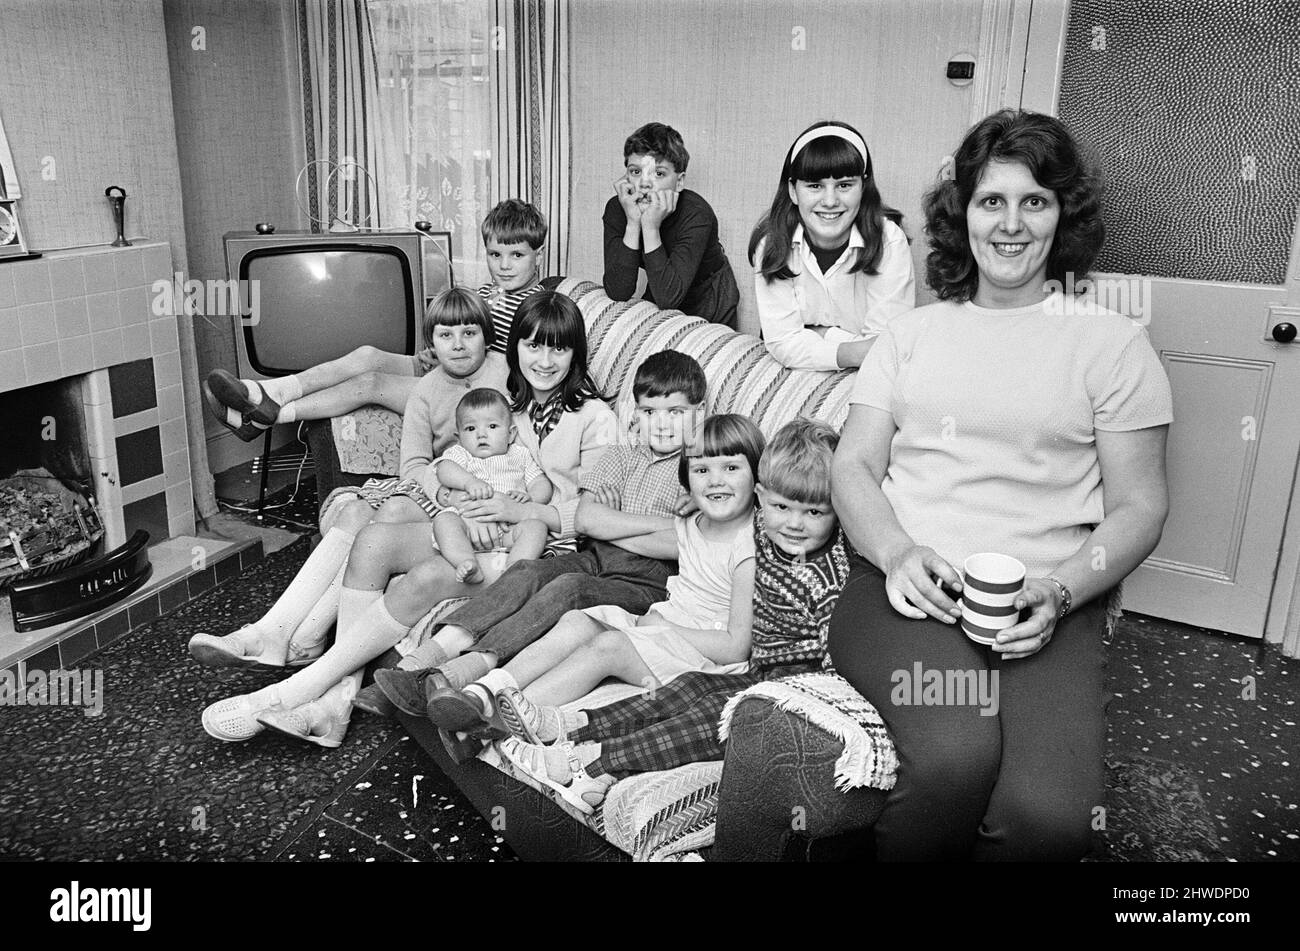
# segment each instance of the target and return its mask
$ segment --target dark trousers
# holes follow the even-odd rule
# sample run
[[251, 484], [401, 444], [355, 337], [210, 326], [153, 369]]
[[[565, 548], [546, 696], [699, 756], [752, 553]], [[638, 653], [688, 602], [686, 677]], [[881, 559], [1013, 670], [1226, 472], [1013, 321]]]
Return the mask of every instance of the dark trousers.
[[[830, 625], [829, 648], [836, 669], [877, 708], [893, 736], [899, 758], [898, 780], [874, 829], [880, 860], [1078, 860], [1089, 850], [1092, 821], [1104, 797], [1104, 597], [1081, 607], [1057, 625], [1049, 645], [1031, 657], [1003, 662], [994, 652], [967, 639], [958, 625], [904, 618], [889, 605], [881, 571], [857, 558]], [[982, 717], [979, 704], [926, 705], [898, 689], [905, 676], [910, 681], [918, 661], [924, 671], [996, 671], [998, 675], [998, 714]]]
[[737, 693], [761, 681], [758, 673], [714, 674], [687, 672], [654, 691], [587, 711], [588, 724], [568, 736], [575, 742], [600, 742], [602, 755], [587, 768], [590, 775], [608, 774], [620, 778], [632, 773], [669, 769], [692, 762], [723, 759], [726, 747], [718, 740], [719, 718], [728, 700]]
[[676, 564], [635, 554], [609, 543], [589, 540], [575, 553], [549, 558], [516, 562], [483, 592], [442, 619], [442, 625], [458, 625], [477, 637], [472, 650], [493, 652], [502, 663], [551, 630], [568, 611], [601, 605], [615, 605], [636, 614], [645, 614], [653, 604], [666, 599], [666, 581], [675, 570]]

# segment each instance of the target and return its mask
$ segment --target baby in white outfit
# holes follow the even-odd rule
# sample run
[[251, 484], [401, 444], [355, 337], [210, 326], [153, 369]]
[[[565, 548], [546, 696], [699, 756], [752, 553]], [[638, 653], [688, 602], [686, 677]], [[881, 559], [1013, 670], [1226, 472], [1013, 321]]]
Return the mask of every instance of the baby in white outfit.
[[[465, 492], [471, 500], [481, 500], [501, 493], [520, 503], [549, 503], [554, 488], [530, 452], [513, 442], [516, 431], [507, 401], [499, 391], [481, 387], [468, 392], [456, 407], [457, 445], [453, 445], [433, 466], [439, 485]], [[433, 521], [433, 535], [442, 556], [455, 569], [458, 581], [471, 584], [482, 582], [483, 577], [465, 521], [455, 507], [439, 510]], [[502, 533], [498, 550], [508, 551], [507, 563], [540, 557], [545, 547], [549, 528], [541, 519], [524, 519]]]

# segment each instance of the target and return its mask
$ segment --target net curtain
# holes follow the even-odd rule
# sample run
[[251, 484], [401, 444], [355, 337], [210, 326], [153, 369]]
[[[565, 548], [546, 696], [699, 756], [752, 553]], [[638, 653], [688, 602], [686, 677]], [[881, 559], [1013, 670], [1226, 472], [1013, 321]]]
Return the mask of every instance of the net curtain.
[[540, 207], [550, 226], [543, 272], [548, 275], [567, 275], [570, 198], [569, 0], [492, 0], [492, 39], [493, 153], [497, 161], [492, 186], [494, 202], [509, 197], [523, 198]]

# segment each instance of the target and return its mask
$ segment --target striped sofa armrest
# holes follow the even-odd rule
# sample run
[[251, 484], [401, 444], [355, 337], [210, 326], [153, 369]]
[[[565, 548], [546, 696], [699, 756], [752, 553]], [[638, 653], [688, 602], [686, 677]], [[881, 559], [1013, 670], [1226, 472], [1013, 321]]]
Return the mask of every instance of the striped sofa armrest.
[[686, 353], [699, 361], [710, 384], [705, 406], [708, 413], [735, 413], [750, 416], [769, 439], [783, 424], [799, 416], [819, 419], [840, 430], [846, 418], [855, 370], [831, 372], [786, 369], [769, 355], [760, 339], [672, 310], [664, 310], [646, 301], [612, 301], [598, 283], [571, 278], [562, 281], [556, 289], [572, 298], [578, 305], [586, 323], [592, 380], [616, 402], [616, 409], [630, 407], [632, 384], [637, 366], [653, 353], [671, 349]]

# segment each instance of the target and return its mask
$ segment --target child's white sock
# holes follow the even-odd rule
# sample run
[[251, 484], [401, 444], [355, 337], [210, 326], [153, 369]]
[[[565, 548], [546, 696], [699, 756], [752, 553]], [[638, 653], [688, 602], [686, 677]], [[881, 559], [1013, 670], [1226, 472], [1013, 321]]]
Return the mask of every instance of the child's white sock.
[[355, 538], [354, 534], [334, 527], [325, 536], [272, 607], [253, 626], [272, 643], [286, 645], [295, 630], [309, 615], [319, 600], [330, 587], [345, 561]]
[[[270, 398], [281, 405], [299, 399], [304, 395], [301, 381], [297, 375], [290, 375], [261, 381], [260, 386]], [[260, 400], [260, 394], [254, 392], [250, 386], [250, 399], [256, 402]], [[251, 383], [255, 386], [260, 385], [252, 381], [244, 380], [246, 386]]]
[[444, 663], [437, 665], [453, 687], [462, 688], [475, 681], [489, 671], [489, 666], [483, 652], [469, 651]]
[[[568, 759], [568, 752], [563, 745], [554, 745], [545, 747], [544, 759], [549, 779], [566, 785], [573, 780], [574, 775]], [[581, 765], [585, 769], [601, 756], [601, 747], [599, 743], [588, 742], [578, 744], [573, 748]]]
[[278, 423], [291, 423], [297, 421], [297, 414], [296, 401], [289, 401], [282, 404], [276, 418]]
[[383, 597], [383, 590], [359, 589], [351, 588], [344, 585], [340, 587], [337, 627], [337, 639], [341, 639], [350, 632], [352, 627], [374, 603]]
[[[392, 617], [381, 597], [370, 599], [369, 605], [348, 628], [341, 627], [335, 645], [319, 660], [278, 684], [283, 704], [293, 707], [321, 697], [341, 680], [354, 674], [368, 662], [401, 639], [409, 631], [409, 627]], [[340, 600], [342, 609], [345, 598], [351, 589], [343, 588]], [[355, 602], [348, 605], [349, 612], [355, 607]]]
[[338, 616], [339, 601], [346, 565], [339, 568], [329, 586], [312, 608], [307, 617], [297, 626], [290, 639], [291, 645], [304, 650], [312, 648], [324, 641], [328, 634], [330, 627], [334, 625]]
[[503, 669], [494, 669], [489, 671], [476, 681], [467, 685], [464, 689], [474, 694], [482, 707], [485, 715], [489, 717], [495, 713], [495, 694], [500, 690], [510, 687], [518, 688], [518, 684], [514, 677]]
[[397, 665], [399, 669], [416, 671], [434, 667], [439, 667], [451, 660], [444, 649], [434, 640], [430, 638], [422, 643], [401, 659]]

